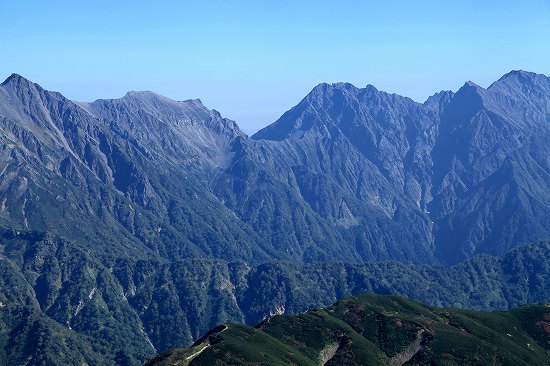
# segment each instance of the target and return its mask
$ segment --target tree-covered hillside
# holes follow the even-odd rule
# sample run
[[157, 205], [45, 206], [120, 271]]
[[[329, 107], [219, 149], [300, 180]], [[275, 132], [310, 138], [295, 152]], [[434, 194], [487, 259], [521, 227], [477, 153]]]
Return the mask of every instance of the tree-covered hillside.
[[452, 267], [432, 267], [424, 265], [408, 265], [397, 262], [375, 262], [364, 264], [323, 263], [307, 265], [285, 262], [272, 262], [253, 267], [243, 262], [227, 262], [219, 260], [191, 259], [170, 262], [160, 259], [114, 259], [110, 261], [99, 260], [92, 251], [50, 234], [10, 231], [2, 231], [0, 237], [0, 313], [3, 324], [0, 348], [6, 360], [25, 360], [32, 357], [28, 365], [41, 364], [37, 360], [49, 359], [48, 364], [63, 365], [65, 355], [87, 360], [89, 365], [120, 364], [139, 364], [156, 353], [171, 348], [189, 345], [209, 329], [220, 323], [235, 322], [252, 325], [271, 315], [281, 313], [299, 313], [314, 307], [326, 306], [346, 296], [367, 292], [405, 295], [432, 305], [485, 309], [505, 309], [524, 304], [550, 301], [550, 242], [541, 242], [519, 248], [500, 258], [488, 256], [476, 257]]

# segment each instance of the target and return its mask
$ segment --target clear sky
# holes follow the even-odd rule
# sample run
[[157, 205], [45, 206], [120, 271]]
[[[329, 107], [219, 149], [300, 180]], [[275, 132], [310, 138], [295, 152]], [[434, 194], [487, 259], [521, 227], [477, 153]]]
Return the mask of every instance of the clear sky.
[[204, 104], [237, 121], [245, 132], [250, 133], [276, 120], [282, 113], [296, 104], [318, 83], [345, 81], [360, 87], [371, 84], [383, 90], [408, 96], [422, 102], [430, 95], [444, 89], [457, 90], [467, 79], [485, 87], [511, 69], [522, 69], [550, 75], [550, 0], [400, 1], [383, 0], [375, 1], [229, 1], [138, 1], [113, 0], [107, 1], [48, 1], [0, 0], [0, 78], [4, 79], [15, 71], [48, 89], [59, 91], [70, 99], [82, 101], [119, 97], [129, 90], [151, 90], [177, 100], [201, 98]]

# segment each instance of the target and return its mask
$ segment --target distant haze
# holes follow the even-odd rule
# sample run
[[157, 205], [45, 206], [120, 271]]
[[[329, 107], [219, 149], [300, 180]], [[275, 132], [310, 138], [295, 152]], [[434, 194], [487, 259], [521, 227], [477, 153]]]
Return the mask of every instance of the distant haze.
[[2, 35], [1, 80], [15, 72], [39, 83], [47, 89], [59, 91], [73, 100], [85, 101], [123, 96], [128, 90], [152, 90], [176, 100], [199, 98], [208, 106], [237, 121], [244, 131], [250, 134], [274, 121], [319, 83], [345, 81], [361, 87], [371, 83], [379, 89], [411, 97], [422, 102], [430, 95], [443, 89], [457, 90], [467, 79], [485, 87], [501, 75], [513, 69], [522, 69], [550, 75], [550, 49], [548, 38], [550, 31], [550, 3], [546, 1], [466, 1], [459, 2], [349, 1], [331, 2], [303, 1], [298, 5], [290, 1], [271, 3], [252, 1], [215, 2], [211, 1], [189, 2], [173, 1], [153, 2], [107, 1], [85, 2], [54, 1], [48, 2], [3, 2], [0, 6], [3, 15], [0, 30]]

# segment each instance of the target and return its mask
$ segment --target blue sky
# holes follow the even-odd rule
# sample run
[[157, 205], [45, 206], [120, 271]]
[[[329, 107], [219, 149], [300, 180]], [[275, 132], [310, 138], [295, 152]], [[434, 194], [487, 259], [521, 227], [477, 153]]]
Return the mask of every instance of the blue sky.
[[456, 90], [469, 79], [485, 87], [511, 69], [522, 69], [550, 75], [550, 1], [518, 0], [436, 1], [301, 1], [194, 1], [26, 1], [0, 0], [1, 80], [15, 71], [48, 89], [59, 91], [71, 99], [85, 101], [123, 96], [127, 90], [152, 90], [176, 100], [199, 98], [208, 106], [237, 121], [246, 133], [251, 133], [277, 119], [282, 113], [296, 104], [318, 83], [345, 81], [360, 87], [371, 84], [383, 90], [408, 96], [423, 102], [429, 95], [444, 89]]

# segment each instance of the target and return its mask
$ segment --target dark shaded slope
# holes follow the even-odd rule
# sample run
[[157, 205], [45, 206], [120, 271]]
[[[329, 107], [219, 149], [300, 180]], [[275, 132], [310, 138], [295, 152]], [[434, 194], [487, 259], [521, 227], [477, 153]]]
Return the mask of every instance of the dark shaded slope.
[[526, 243], [538, 238], [548, 238], [549, 192], [547, 188], [550, 179], [547, 158], [549, 153], [550, 121], [549, 103], [550, 81], [545, 76], [524, 72], [513, 72], [506, 75], [486, 90], [472, 83], [467, 83], [457, 92], [441, 115], [440, 133], [432, 152], [434, 161], [433, 172], [433, 201], [428, 206], [434, 221], [437, 257], [446, 263], [478, 253], [500, 254], [519, 244]]
[[[272, 125], [260, 131], [254, 137], [259, 145], [268, 145], [278, 160], [289, 165], [293, 171], [293, 178], [303, 198], [321, 216], [327, 218], [326, 226], [332, 226], [365, 259], [391, 259], [420, 262], [433, 262], [433, 241], [430, 221], [423, 211], [429, 196], [429, 185], [410, 172], [414, 171], [424, 176], [422, 172], [430, 164], [429, 147], [437, 131], [433, 113], [423, 110], [422, 106], [407, 98], [381, 92], [370, 86], [361, 90], [349, 84], [321, 84], [297, 105]], [[265, 140], [282, 140], [277, 143]]]
[[[360, 90], [349, 84], [318, 85], [310, 94], [273, 124], [252, 137], [285, 153], [277, 155], [279, 161], [292, 160], [287, 164], [300, 173], [295, 179], [309, 205], [321, 215], [333, 218], [336, 212], [347, 212], [340, 215], [341, 222], [359, 224], [361, 235], [344, 236], [356, 246], [363, 258], [379, 258], [390, 252], [390, 258], [401, 259], [405, 253], [416, 253], [426, 259], [433, 255], [442, 263], [451, 264], [478, 253], [502, 254], [515, 246], [548, 237], [549, 190], [548, 142], [550, 135], [550, 82], [546, 76], [516, 70], [504, 76], [486, 90], [468, 81], [457, 93], [443, 92], [433, 96], [423, 105], [406, 98], [381, 92], [370, 86]], [[383, 213], [393, 224], [387, 224], [375, 214]], [[363, 236], [368, 233], [377, 233], [373, 236], [382, 241]], [[398, 238], [387, 234], [401, 232]], [[345, 204], [344, 211], [337, 209]]]

